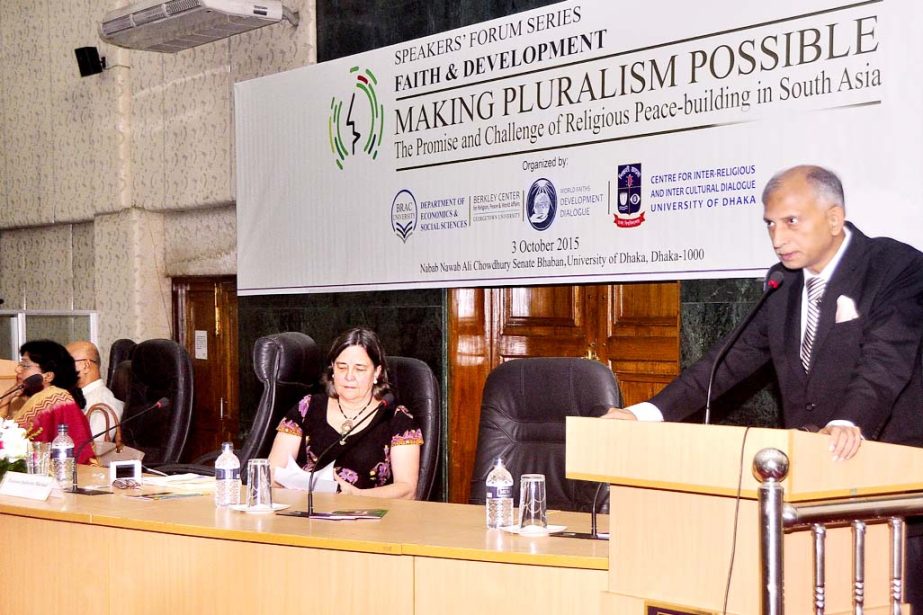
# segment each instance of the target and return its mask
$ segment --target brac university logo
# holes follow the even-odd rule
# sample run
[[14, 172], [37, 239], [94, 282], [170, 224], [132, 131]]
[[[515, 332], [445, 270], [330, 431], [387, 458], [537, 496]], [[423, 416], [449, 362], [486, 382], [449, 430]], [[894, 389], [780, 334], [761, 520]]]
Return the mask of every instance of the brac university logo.
[[377, 157], [383, 133], [384, 108], [378, 101], [376, 92], [377, 80], [372, 71], [355, 66], [350, 69], [350, 73], [355, 79], [350, 96], [345, 100], [338, 99], [335, 95], [331, 100], [330, 113], [328, 120], [328, 128], [330, 147], [338, 167], [342, 170], [347, 158], [363, 152], [375, 161]]
[[393, 232], [405, 243], [416, 227], [418, 219], [418, 208], [416, 200], [413, 194], [408, 189], [403, 189], [397, 193], [393, 200], [391, 208], [391, 222]]

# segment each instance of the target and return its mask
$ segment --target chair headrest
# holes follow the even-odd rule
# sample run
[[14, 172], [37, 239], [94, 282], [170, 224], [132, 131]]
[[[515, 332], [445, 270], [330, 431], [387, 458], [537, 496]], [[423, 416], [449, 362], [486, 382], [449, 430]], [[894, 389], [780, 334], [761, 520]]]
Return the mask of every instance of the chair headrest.
[[298, 332], [285, 332], [256, 339], [253, 350], [253, 365], [256, 376], [264, 384], [271, 381], [313, 384], [318, 380], [323, 369], [323, 353], [311, 337]]
[[604, 364], [579, 358], [529, 358], [509, 361], [500, 365], [491, 372], [485, 384], [483, 400], [484, 404], [499, 408], [509, 417], [527, 421], [531, 419], [542, 421], [554, 417], [562, 418], [569, 415], [600, 416], [611, 406], [618, 406], [619, 400], [618, 386], [611, 371]]
[[175, 341], [164, 339], [153, 339], [144, 341], [137, 345], [132, 354], [131, 369], [134, 378], [151, 388], [161, 390], [175, 388], [183, 372], [182, 366], [187, 355], [186, 350]]

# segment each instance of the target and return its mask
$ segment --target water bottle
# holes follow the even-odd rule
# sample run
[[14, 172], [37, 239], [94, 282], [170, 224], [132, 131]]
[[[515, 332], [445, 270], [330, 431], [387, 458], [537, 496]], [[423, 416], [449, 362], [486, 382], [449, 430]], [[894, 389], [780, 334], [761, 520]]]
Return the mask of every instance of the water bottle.
[[498, 458], [496, 463], [489, 473], [486, 480], [486, 522], [488, 528], [504, 527], [513, 525], [513, 478], [502, 462], [502, 458]]
[[223, 442], [222, 451], [215, 463], [215, 477], [216, 481], [215, 496], [215, 507], [224, 507], [240, 504], [240, 489], [241, 485], [240, 472], [240, 461], [234, 453], [232, 442]]
[[68, 434], [68, 429], [66, 424], [58, 424], [58, 434], [51, 443], [51, 461], [53, 476], [63, 490], [68, 490], [72, 491], [74, 487], [74, 477], [75, 459], [74, 442]]

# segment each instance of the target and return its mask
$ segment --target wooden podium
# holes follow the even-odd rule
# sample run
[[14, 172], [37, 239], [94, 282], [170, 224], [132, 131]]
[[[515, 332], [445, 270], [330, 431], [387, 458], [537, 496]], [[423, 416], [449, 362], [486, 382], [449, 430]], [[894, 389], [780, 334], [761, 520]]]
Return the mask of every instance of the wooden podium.
[[[783, 484], [787, 503], [923, 490], [923, 449], [864, 441], [857, 456], [848, 461], [834, 462], [828, 449], [828, 436], [799, 431], [674, 423], [651, 423], [576, 417], [567, 417], [566, 471], [569, 478], [610, 483], [610, 566], [607, 592], [602, 593], [600, 612], [623, 615], [696, 614], [721, 613], [731, 561], [739, 480], [740, 492], [735, 555], [727, 608], [728, 615], [757, 615], [760, 611], [760, 586], [758, 484], [752, 473], [753, 458], [759, 450], [769, 447], [781, 450], [790, 460], [790, 470]], [[813, 544], [810, 530], [797, 530], [784, 534], [784, 600], [787, 613], [813, 613]], [[826, 614], [852, 613], [852, 536], [850, 527], [828, 527], [826, 545]], [[865, 613], [886, 613], [889, 597], [889, 543], [887, 523], [869, 524], [866, 536], [865, 581]]]

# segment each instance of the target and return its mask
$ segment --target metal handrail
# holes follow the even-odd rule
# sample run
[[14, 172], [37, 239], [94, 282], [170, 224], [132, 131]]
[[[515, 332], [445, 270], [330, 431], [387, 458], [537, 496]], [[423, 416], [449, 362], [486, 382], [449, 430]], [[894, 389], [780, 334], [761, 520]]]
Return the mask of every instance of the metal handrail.
[[843, 500], [815, 502], [808, 504], [784, 504], [782, 515], [784, 527], [790, 529], [808, 527], [817, 523], [828, 525], [841, 524], [848, 524], [857, 519], [868, 521], [884, 521], [894, 517], [904, 517], [923, 514], [923, 495], [895, 495], [887, 496], [852, 498]]
[[761, 483], [759, 489], [761, 588], [761, 614], [766, 615], [784, 615], [783, 534], [786, 530], [812, 528], [814, 540], [814, 600], [813, 613], [823, 615], [826, 601], [826, 586], [824, 560], [825, 554], [826, 525], [851, 525], [853, 534], [853, 613], [860, 615], [864, 612], [865, 590], [865, 539], [867, 522], [888, 521], [890, 530], [890, 614], [900, 615], [903, 590], [903, 577], [904, 517], [923, 514], [923, 494], [915, 495], [904, 494], [819, 501], [801, 504], [785, 504], [782, 483], [788, 473], [789, 461], [786, 455], [778, 449], [766, 448], [757, 453], [753, 461], [753, 473]]

